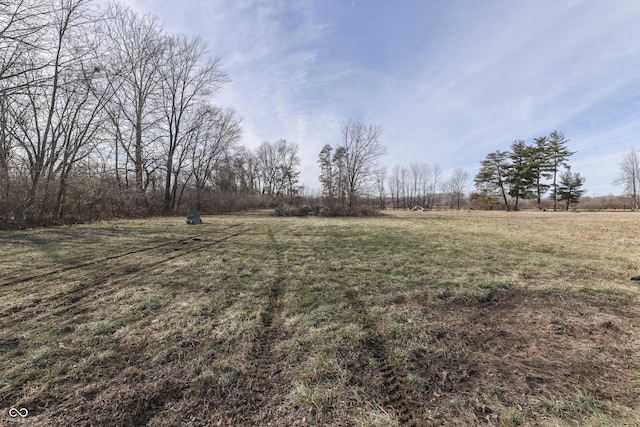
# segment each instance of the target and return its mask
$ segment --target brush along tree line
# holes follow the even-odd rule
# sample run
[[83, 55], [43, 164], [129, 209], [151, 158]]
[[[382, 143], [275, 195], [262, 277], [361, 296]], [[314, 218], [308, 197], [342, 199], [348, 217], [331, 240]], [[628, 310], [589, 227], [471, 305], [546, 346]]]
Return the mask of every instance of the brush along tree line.
[[471, 194], [471, 199], [478, 207], [489, 208], [501, 204], [508, 210], [518, 210], [520, 201], [524, 199], [536, 199], [538, 208], [542, 210], [542, 200], [545, 194], [550, 191], [550, 198], [553, 202], [554, 212], [558, 207], [558, 201], [563, 201], [565, 211], [573, 204], [577, 204], [586, 191], [583, 187], [585, 179], [578, 173], [572, 172], [567, 159], [576, 152], [567, 148], [568, 141], [562, 133], [555, 131], [546, 136], [536, 137], [531, 145], [522, 140], [513, 141], [510, 151], [496, 151], [488, 154], [481, 163], [481, 167], [474, 180], [477, 191]]
[[209, 55], [207, 45], [201, 38], [165, 33], [156, 17], [138, 15], [128, 8], [106, 0], [72, 0], [57, 2], [20, 0], [0, 3], [0, 171], [0, 228], [123, 217], [184, 212], [198, 205], [211, 211], [222, 207], [231, 210], [271, 203], [273, 199], [295, 195], [298, 190], [299, 161], [298, 146], [285, 140], [266, 142], [253, 151], [239, 144], [242, 133], [240, 116], [232, 109], [212, 104], [215, 95], [229, 80], [219, 60]]
[[[407, 167], [396, 164], [389, 174], [380, 160], [386, 151], [380, 140], [382, 129], [376, 125], [368, 125], [356, 119], [344, 123], [341, 130], [341, 141], [335, 148], [328, 144], [321, 149], [318, 162], [322, 173], [319, 178], [322, 188], [322, 194], [328, 214], [345, 215], [362, 214], [365, 206], [371, 206], [377, 209], [384, 209], [390, 206], [395, 209], [409, 209], [418, 207], [422, 209], [431, 209], [442, 204], [444, 197], [449, 208], [460, 208], [465, 200], [465, 189], [469, 181], [469, 174], [461, 168], [455, 169], [447, 180], [443, 180], [443, 172], [437, 163], [412, 163]], [[386, 203], [390, 196], [390, 205]]]

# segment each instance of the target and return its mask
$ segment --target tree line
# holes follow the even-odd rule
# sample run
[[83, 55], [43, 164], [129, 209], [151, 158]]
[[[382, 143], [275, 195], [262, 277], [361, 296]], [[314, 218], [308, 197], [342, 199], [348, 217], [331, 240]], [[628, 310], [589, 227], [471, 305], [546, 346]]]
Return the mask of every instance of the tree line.
[[474, 180], [476, 190], [470, 198], [481, 207], [490, 208], [499, 204], [508, 210], [518, 210], [520, 201], [526, 199], [536, 199], [538, 208], [542, 210], [542, 200], [547, 192], [551, 191], [550, 197], [553, 202], [553, 211], [557, 210], [559, 201], [564, 201], [566, 211], [573, 204], [577, 203], [586, 190], [583, 187], [585, 180], [579, 173], [572, 172], [567, 159], [575, 153], [567, 147], [568, 141], [561, 132], [553, 131], [548, 135], [535, 138], [532, 144], [527, 144], [523, 139], [512, 142], [510, 151], [497, 150], [488, 154], [481, 164], [480, 169]]
[[411, 163], [408, 167], [397, 164], [392, 169], [387, 181], [391, 200], [391, 206], [395, 209], [424, 209], [429, 210], [441, 206], [447, 207], [451, 209], [461, 209], [467, 200], [466, 189], [469, 183], [469, 173], [461, 168], [456, 168], [448, 179], [444, 179], [441, 167], [436, 163], [423, 163]]
[[230, 79], [223, 70], [221, 60], [210, 55], [207, 44], [199, 37], [166, 33], [153, 15], [140, 16], [120, 4], [97, 0], [68, 0], [57, 2], [34, 0], [0, 1], [0, 181], [0, 227], [41, 224], [106, 217], [174, 213], [202, 204], [239, 208], [239, 195], [252, 199], [251, 204], [267, 203], [277, 197], [293, 196], [298, 192], [299, 160], [297, 144], [286, 141], [265, 142], [253, 151], [241, 145], [241, 118], [235, 110], [211, 103], [216, 94]]
[[367, 124], [359, 120], [351, 120], [343, 124], [341, 131], [341, 142], [335, 147], [328, 144], [321, 149], [318, 161], [321, 172], [319, 179], [322, 187], [322, 196], [330, 213], [351, 215], [360, 212], [363, 204], [379, 209], [386, 209], [389, 205], [387, 198], [390, 198], [390, 206], [394, 209], [432, 209], [442, 204], [444, 198], [450, 208], [460, 208], [466, 200], [465, 189], [469, 182], [469, 174], [461, 168], [456, 169], [448, 180], [443, 180], [443, 172], [438, 164], [420, 163], [412, 163], [409, 167], [395, 165], [389, 174], [380, 158], [387, 152], [381, 141], [382, 130], [380, 126]]
[[[58, 1], [26, 0], [0, 1], [0, 228], [108, 218], [180, 213], [199, 207], [211, 213], [274, 206], [284, 201], [301, 202], [299, 145], [283, 139], [250, 149], [242, 145], [242, 117], [232, 108], [214, 104], [215, 96], [230, 80], [219, 59], [210, 54], [208, 44], [198, 37], [167, 33], [153, 15], [139, 15], [122, 5], [104, 0], [70, 0]], [[324, 201], [334, 213], [356, 215], [364, 204], [378, 208], [431, 208], [444, 205], [458, 209], [465, 203], [469, 174], [458, 168], [446, 181], [438, 164], [414, 163], [408, 166], [395, 165], [389, 173], [380, 160], [385, 153], [381, 127], [352, 119], [341, 126], [337, 145], [326, 144], [319, 154], [320, 184]], [[537, 205], [549, 190], [555, 211], [560, 200], [566, 209], [580, 200], [585, 179], [570, 169], [567, 160], [572, 154], [562, 133], [554, 132], [528, 143], [516, 140], [509, 151], [498, 151], [488, 154], [474, 180], [476, 191], [470, 196], [477, 206], [490, 208], [497, 205], [517, 210], [522, 199], [537, 199]], [[638, 206], [638, 156], [634, 150], [622, 162], [620, 182]]]

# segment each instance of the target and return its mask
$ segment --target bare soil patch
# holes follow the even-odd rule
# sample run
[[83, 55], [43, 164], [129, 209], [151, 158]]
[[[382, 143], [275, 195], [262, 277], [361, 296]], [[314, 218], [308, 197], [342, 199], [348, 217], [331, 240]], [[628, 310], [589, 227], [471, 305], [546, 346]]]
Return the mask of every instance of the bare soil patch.
[[[569, 402], [579, 396], [593, 398], [595, 406], [588, 411], [617, 410], [613, 406], [620, 405], [630, 408], [637, 400], [631, 385], [638, 370], [638, 354], [640, 331], [640, 311], [635, 303], [613, 299], [588, 297], [550, 292], [515, 289], [491, 293], [490, 299], [482, 302], [459, 300], [446, 301], [436, 308], [432, 306], [412, 307], [406, 314], [412, 319], [428, 328], [430, 339], [423, 345], [412, 349], [407, 370], [424, 380], [424, 387], [415, 391], [414, 398], [430, 409], [434, 425], [463, 425], [472, 421], [482, 424], [494, 425], [504, 418], [498, 409], [503, 406], [517, 410], [530, 425], [540, 425], [553, 416], [576, 423], [592, 414], [583, 408], [572, 408]], [[548, 406], [551, 402], [559, 406], [554, 414]]]

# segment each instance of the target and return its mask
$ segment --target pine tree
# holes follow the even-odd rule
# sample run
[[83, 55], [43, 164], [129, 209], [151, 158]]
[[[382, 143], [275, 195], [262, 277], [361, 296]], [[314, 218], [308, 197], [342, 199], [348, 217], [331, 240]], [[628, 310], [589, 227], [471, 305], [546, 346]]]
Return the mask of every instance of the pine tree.
[[532, 167], [535, 161], [535, 152], [534, 147], [529, 146], [522, 140], [518, 140], [511, 144], [512, 151], [507, 155], [510, 160], [506, 180], [509, 185], [509, 194], [514, 200], [514, 210], [518, 211], [519, 205], [519, 199], [525, 199], [532, 198], [535, 194], [533, 190], [536, 183], [535, 171]]
[[569, 167], [563, 172], [561, 173], [558, 188], [558, 193], [560, 200], [566, 201], [565, 210], [569, 210], [570, 204], [574, 203], [574, 204], [578, 203], [580, 198], [586, 191], [583, 187], [585, 180], [579, 173], [572, 173]]
[[333, 166], [334, 196], [339, 199], [342, 207], [345, 207], [347, 199], [347, 176], [346, 157], [347, 153], [344, 146], [338, 146], [335, 150], [332, 160]]
[[543, 179], [547, 179], [551, 178], [551, 163], [546, 150], [547, 140], [547, 136], [542, 136], [534, 139], [533, 155], [534, 155], [531, 161], [531, 169], [535, 179], [535, 190], [538, 208], [540, 210], [542, 210], [542, 196], [549, 190], [550, 185], [543, 182]]
[[505, 204], [507, 211], [509, 211], [510, 207], [507, 196], [508, 192], [508, 185], [507, 180], [509, 168], [508, 157], [508, 153], [498, 150], [490, 154], [482, 161], [480, 170], [474, 179], [476, 188], [483, 194], [487, 195], [490, 192], [498, 193], [501, 197]]
[[553, 179], [551, 187], [552, 189], [552, 198], [555, 212], [557, 210], [558, 190], [557, 178], [561, 166], [567, 166], [566, 159], [576, 153], [569, 150], [566, 145], [569, 142], [561, 132], [554, 131], [549, 134], [545, 152], [549, 160], [549, 170]]
[[321, 171], [319, 179], [323, 189], [323, 194], [329, 205], [333, 206], [334, 196], [334, 188], [333, 167], [331, 153], [333, 149], [328, 143], [322, 149], [319, 156], [319, 160]]

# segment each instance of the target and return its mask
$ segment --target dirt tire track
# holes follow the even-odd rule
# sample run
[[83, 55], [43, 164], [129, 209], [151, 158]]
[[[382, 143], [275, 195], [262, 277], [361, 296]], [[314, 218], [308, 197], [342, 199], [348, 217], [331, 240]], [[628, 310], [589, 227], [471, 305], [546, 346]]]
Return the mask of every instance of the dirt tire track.
[[368, 343], [374, 358], [378, 363], [378, 368], [382, 375], [385, 398], [384, 405], [393, 409], [397, 413], [399, 422], [405, 426], [417, 427], [418, 425], [413, 418], [412, 406], [409, 400], [404, 387], [404, 382], [405, 374], [401, 374], [389, 364], [387, 353], [383, 344], [378, 337], [372, 337]]
[[[53, 298], [39, 300], [35, 303], [30, 303], [22, 308], [36, 307], [39, 311], [36, 315], [44, 314], [55, 318], [78, 308], [77, 303], [82, 299], [93, 295], [96, 291], [96, 286], [103, 284], [106, 278], [117, 283], [127, 283], [127, 277], [130, 271], [122, 273], [115, 277], [103, 270], [98, 277], [75, 286], [70, 291], [57, 293]], [[164, 252], [162, 259], [157, 262], [142, 264], [137, 271], [149, 271], [162, 264], [174, 259], [202, 251], [220, 244], [233, 238], [252, 231], [256, 227], [249, 227], [210, 241], [199, 240], [178, 250], [171, 249]], [[154, 408], [154, 412], [159, 412], [161, 407], [165, 406], [176, 400], [181, 400], [181, 394], [176, 392], [161, 398], [154, 398], [153, 404], [159, 407]], [[21, 310], [8, 309], [5, 313], [0, 313], [0, 317], [11, 316], [11, 323], [19, 323], [24, 316], [16, 316]], [[16, 348], [20, 341], [4, 343], [6, 348]], [[33, 313], [29, 312], [25, 315], [33, 317]]]
[[[277, 268], [275, 279], [267, 291], [267, 302], [263, 309], [259, 312], [260, 328], [248, 354], [248, 368], [246, 374], [247, 381], [242, 384], [238, 391], [244, 401], [226, 409], [227, 416], [225, 420], [221, 420], [217, 425], [247, 426], [245, 425], [262, 426], [266, 424], [265, 416], [260, 413], [262, 408], [267, 407], [269, 402], [272, 398], [271, 393], [277, 382], [272, 380], [278, 371], [277, 364], [273, 354], [274, 344], [278, 339], [282, 326], [280, 315], [282, 311], [282, 298], [286, 289], [282, 276], [283, 265], [279, 261]], [[276, 240], [270, 227], [267, 232], [271, 241], [276, 246]]]
[[356, 318], [368, 335], [363, 342], [365, 349], [369, 351], [372, 357], [377, 363], [377, 369], [382, 378], [382, 385], [384, 396], [383, 407], [389, 409], [391, 413], [395, 413], [401, 426], [416, 427], [420, 425], [413, 415], [419, 410], [419, 406], [410, 400], [405, 388], [405, 382], [406, 374], [393, 367], [389, 362], [388, 354], [383, 337], [375, 330], [375, 323], [371, 318], [363, 302], [354, 291], [349, 290], [344, 294], [353, 311]]
[[[27, 276], [11, 278], [4, 282], [0, 283], [0, 287], [6, 287], [30, 281], [35, 279], [47, 277], [58, 274], [79, 269], [85, 267], [103, 263], [128, 256], [156, 250], [166, 247], [172, 247], [176, 245], [185, 244], [195, 241], [202, 241], [196, 239], [201, 239], [200, 235], [195, 235], [180, 239], [168, 241], [165, 239], [157, 240], [153, 240], [126, 252], [108, 256], [82, 260], [78, 263], [68, 266]], [[239, 224], [234, 224], [222, 231], [227, 231], [235, 227], [239, 226]], [[220, 242], [215, 240], [214, 244]]]
[[[211, 241], [205, 241], [198, 237], [191, 237], [155, 246], [146, 250], [137, 250], [111, 257], [109, 260], [165, 247], [170, 245], [170, 249], [165, 251], [160, 259], [152, 263], [138, 264], [117, 271], [113, 271], [116, 267], [109, 269], [102, 269], [97, 276], [88, 281], [84, 281], [66, 292], [61, 292], [51, 298], [34, 300], [29, 304], [19, 307], [13, 307], [1, 313], [0, 318], [14, 315], [28, 308], [33, 308], [43, 303], [52, 303], [59, 300], [65, 300], [69, 303], [61, 310], [48, 314], [56, 316], [66, 313], [73, 309], [74, 305], [94, 291], [95, 287], [109, 280], [113, 282], [123, 282], [130, 274], [153, 270], [156, 267], [174, 259], [207, 249], [253, 230], [254, 227], [241, 230]], [[20, 281], [22, 282], [79, 268], [75, 267], [59, 270]], [[107, 259], [101, 259], [99, 263], [107, 262]], [[225, 230], [237, 227], [233, 225]], [[87, 262], [84, 266], [91, 265]]]
[[270, 399], [271, 380], [276, 370], [276, 364], [272, 353], [273, 345], [277, 340], [280, 332], [281, 322], [278, 318], [281, 310], [280, 300], [283, 293], [283, 286], [278, 280], [268, 290], [268, 303], [260, 313], [260, 330], [248, 355], [248, 365], [246, 375], [247, 380], [238, 389], [238, 398], [231, 402], [232, 406], [224, 409], [226, 417], [215, 425], [245, 426], [250, 425], [260, 426], [265, 424], [260, 416], [260, 410], [267, 405]]
[[163, 247], [186, 242], [198, 236], [193, 236], [176, 241], [174, 240], [169, 242], [162, 240], [160, 244], [154, 244], [160, 241], [156, 240], [148, 243], [154, 243], [153, 246], [146, 246], [122, 253], [105, 257], [86, 259], [78, 263], [68, 266], [35, 274], [29, 276], [15, 277], [11, 278], [4, 282], [0, 283], [0, 287], [6, 287], [30, 281], [36, 279], [43, 278], [58, 274], [83, 268], [89, 266], [102, 263], [127, 256], [155, 250]]

